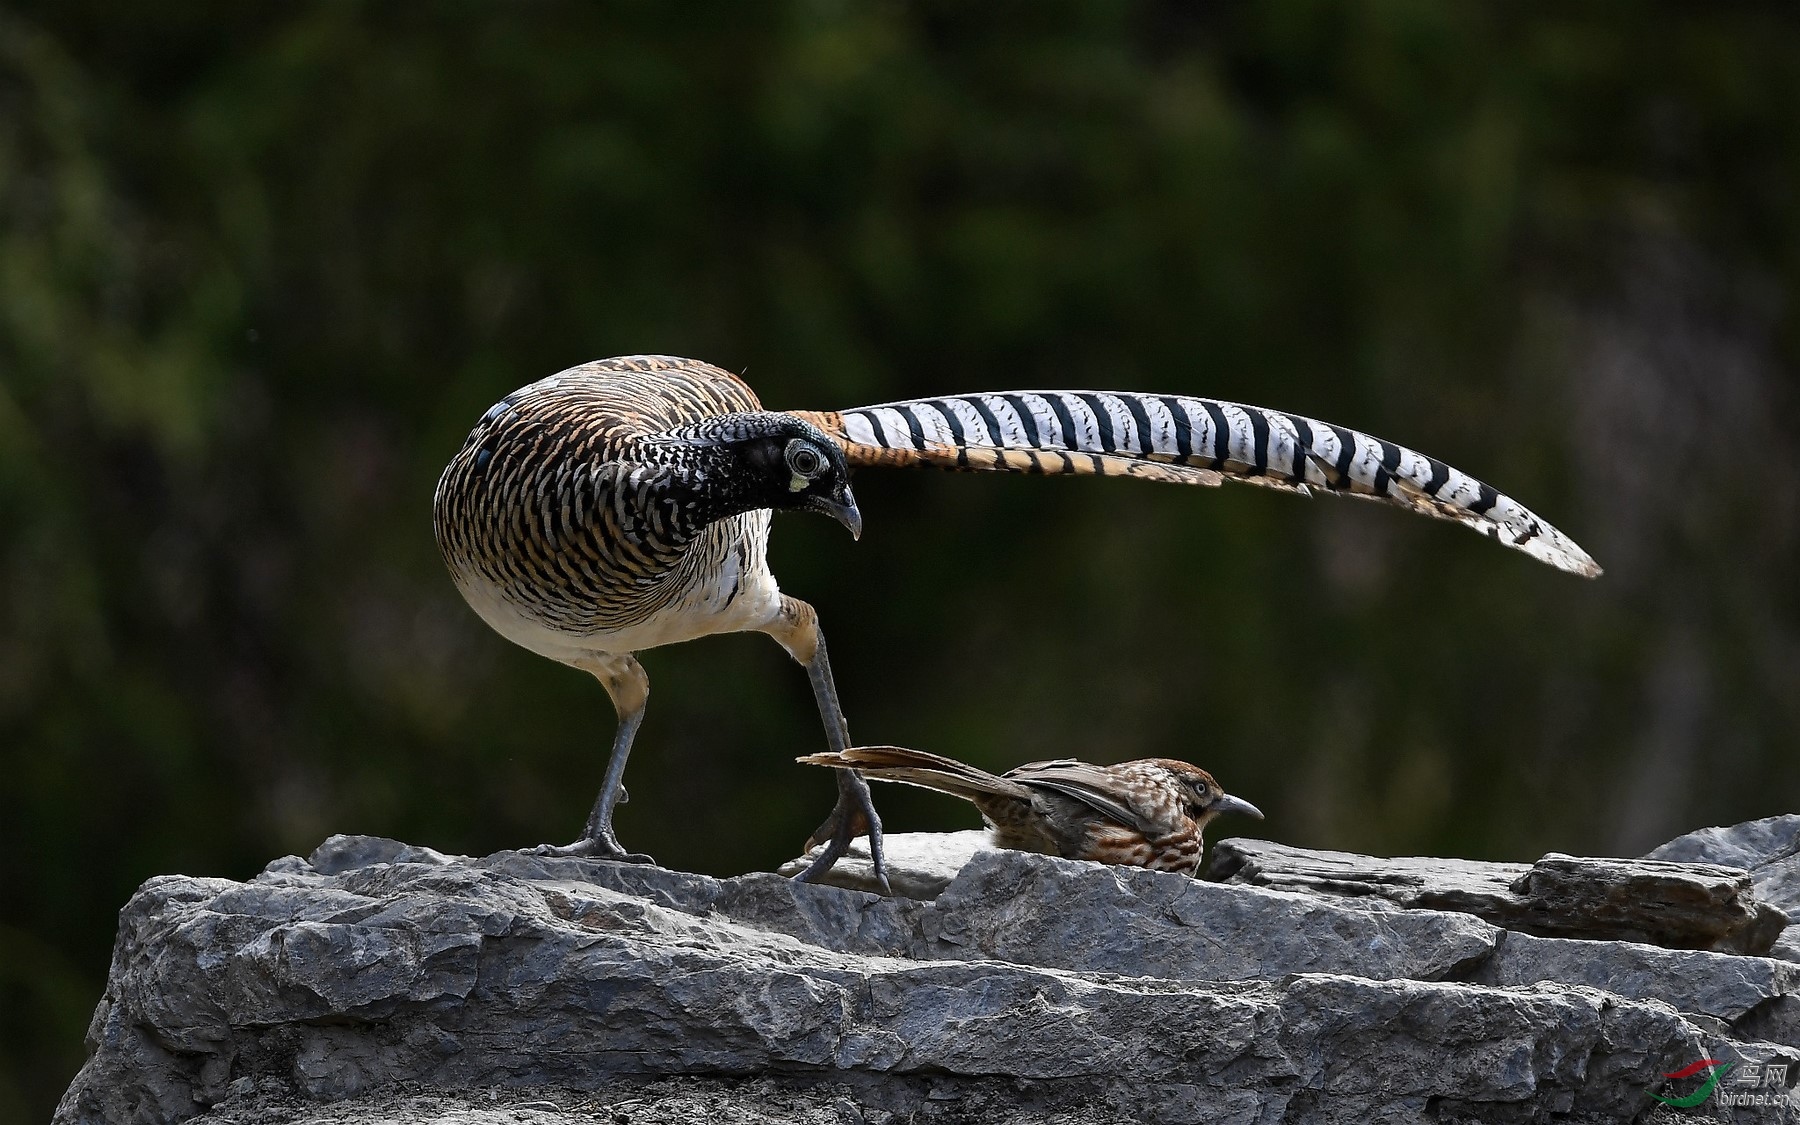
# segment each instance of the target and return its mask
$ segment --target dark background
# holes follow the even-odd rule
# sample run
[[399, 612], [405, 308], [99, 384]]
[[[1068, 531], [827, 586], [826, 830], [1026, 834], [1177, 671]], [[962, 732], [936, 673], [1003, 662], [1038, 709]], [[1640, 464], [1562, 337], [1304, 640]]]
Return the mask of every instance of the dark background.
[[[1052, 755], [1189, 757], [1268, 812], [1266, 824], [1226, 823], [1300, 845], [1527, 860], [1549, 850], [1632, 855], [1686, 829], [1800, 809], [1800, 433], [1793, 296], [1800, 259], [1800, 21], [1772, 6], [1583, 3], [921, 4], [128, 5], [91, 1], [9, 7], [0, 35], [0, 1120], [41, 1121], [77, 1066], [122, 902], [159, 871], [241, 878], [334, 832], [374, 833], [473, 854], [573, 836], [595, 791], [614, 718], [598, 684], [502, 642], [455, 595], [429, 531], [434, 477], [482, 410], [512, 388], [583, 360], [630, 351], [696, 355], [744, 373], [771, 407], [831, 408], [933, 393], [1043, 386], [1194, 392], [1300, 411], [1397, 439], [1486, 478], [1564, 528], [1608, 569], [1597, 583], [1566, 576], [1454, 527], [1354, 503], [1094, 480], [863, 474], [864, 540], [816, 517], [778, 517], [771, 556], [786, 589], [820, 608], [854, 733], [1003, 766]], [[831, 804], [832, 777], [789, 760], [824, 746], [803, 674], [766, 637], [719, 637], [645, 656], [655, 686], [619, 831], [669, 865], [727, 874], [788, 859]], [[966, 805], [890, 787], [878, 794], [896, 830], [972, 826]]]

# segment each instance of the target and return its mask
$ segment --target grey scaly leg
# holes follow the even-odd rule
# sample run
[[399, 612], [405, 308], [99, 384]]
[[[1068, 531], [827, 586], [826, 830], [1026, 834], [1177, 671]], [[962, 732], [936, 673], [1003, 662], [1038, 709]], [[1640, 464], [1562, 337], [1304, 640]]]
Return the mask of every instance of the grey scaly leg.
[[[763, 628], [807, 669], [831, 751], [842, 751], [850, 746], [849, 735], [828, 660], [825, 641], [818, 627], [816, 611], [809, 604], [784, 595], [776, 619]], [[825, 873], [846, 853], [853, 838], [866, 832], [870, 841], [870, 853], [876, 879], [885, 892], [889, 889], [883, 844], [882, 827], [866, 780], [856, 770], [842, 769], [838, 772], [839, 799], [832, 813], [808, 842], [808, 849], [824, 841], [825, 851], [795, 878], [801, 882], [812, 881]]]
[[627, 852], [616, 838], [612, 823], [615, 806], [626, 799], [622, 779], [634, 737], [642, 720], [648, 696], [648, 677], [640, 663], [631, 654], [595, 654], [579, 665], [600, 680], [614, 703], [619, 722], [602, 786], [581, 838], [568, 846], [543, 845], [531, 850], [535, 855], [580, 856], [654, 865], [654, 859], [647, 854]]

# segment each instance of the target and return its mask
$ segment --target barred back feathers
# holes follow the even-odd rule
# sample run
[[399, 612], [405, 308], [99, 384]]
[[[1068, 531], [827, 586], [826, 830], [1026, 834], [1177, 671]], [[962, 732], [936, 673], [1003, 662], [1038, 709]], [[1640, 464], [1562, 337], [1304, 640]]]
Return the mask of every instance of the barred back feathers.
[[824, 449], [833, 448], [826, 436], [789, 415], [763, 412], [754, 393], [737, 377], [712, 365], [672, 357], [636, 356], [597, 361], [553, 375], [509, 394], [485, 413], [440, 478], [434, 500], [435, 533], [457, 586], [479, 614], [503, 635], [543, 655], [571, 664], [586, 651], [626, 652], [712, 633], [759, 626], [778, 610], [778, 590], [764, 560], [772, 501], [735, 458], [732, 446], [759, 435], [812, 434]]

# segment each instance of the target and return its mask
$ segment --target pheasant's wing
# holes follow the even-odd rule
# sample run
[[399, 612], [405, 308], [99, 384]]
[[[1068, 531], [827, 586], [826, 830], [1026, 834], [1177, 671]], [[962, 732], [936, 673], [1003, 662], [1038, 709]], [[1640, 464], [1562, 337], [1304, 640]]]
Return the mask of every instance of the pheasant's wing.
[[1568, 537], [1515, 500], [1444, 462], [1368, 434], [1293, 414], [1190, 396], [1084, 391], [1018, 391], [914, 400], [834, 412], [795, 412], [838, 440], [852, 466], [933, 466], [959, 470], [1119, 476], [1212, 486], [1227, 478], [1304, 494], [1314, 489], [1381, 501], [1463, 524], [1559, 569], [1592, 578], [1602, 572], [1591, 557]]
[[1057, 793], [1084, 803], [1115, 822], [1145, 834], [1153, 833], [1158, 827], [1133, 807], [1123, 782], [1106, 768], [1071, 759], [1025, 764], [1007, 772], [1003, 778], [1021, 785]]

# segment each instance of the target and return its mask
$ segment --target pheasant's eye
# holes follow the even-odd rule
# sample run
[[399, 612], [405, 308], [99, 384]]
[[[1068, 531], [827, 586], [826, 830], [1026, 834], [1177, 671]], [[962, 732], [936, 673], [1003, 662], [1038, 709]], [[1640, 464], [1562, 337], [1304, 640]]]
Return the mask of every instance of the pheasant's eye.
[[787, 446], [786, 455], [789, 466], [795, 473], [809, 478], [818, 474], [823, 465], [823, 459], [817, 450], [805, 443], [797, 440]]

